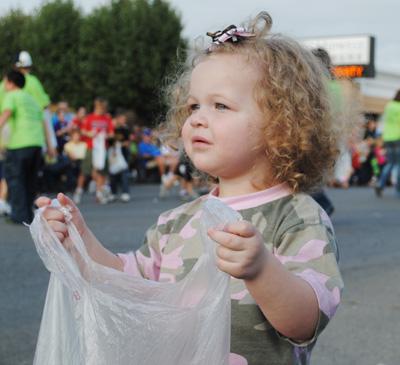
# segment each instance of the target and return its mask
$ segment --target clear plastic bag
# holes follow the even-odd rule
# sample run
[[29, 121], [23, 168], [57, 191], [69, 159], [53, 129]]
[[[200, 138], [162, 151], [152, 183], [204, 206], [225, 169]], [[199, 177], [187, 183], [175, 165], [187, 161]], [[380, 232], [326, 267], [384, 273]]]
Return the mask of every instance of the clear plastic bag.
[[42, 216], [42, 210], [38, 210], [30, 228], [38, 253], [51, 275], [33, 364], [40, 365], [136, 365], [228, 365], [230, 342], [230, 310], [229, 275], [218, 270], [215, 264], [215, 244], [206, 233], [207, 228], [238, 220], [240, 215], [216, 199], [210, 198], [203, 204], [202, 223], [203, 253], [187, 276], [177, 283], [160, 283], [129, 275], [98, 264], [89, 257], [82, 240], [73, 224], [68, 222], [68, 232], [75, 246], [68, 251], [61, 244]]

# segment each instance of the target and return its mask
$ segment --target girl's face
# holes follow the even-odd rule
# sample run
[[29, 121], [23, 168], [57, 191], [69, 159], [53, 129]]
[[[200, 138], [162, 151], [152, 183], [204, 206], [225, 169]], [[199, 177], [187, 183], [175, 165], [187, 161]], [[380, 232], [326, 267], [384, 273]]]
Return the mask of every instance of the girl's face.
[[265, 117], [261, 112], [254, 98], [254, 88], [259, 75], [259, 70], [241, 55], [222, 54], [209, 56], [195, 67], [191, 76], [188, 104], [190, 115], [185, 122], [182, 131], [182, 135], [186, 152], [196, 167], [198, 169], [220, 179], [230, 180], [235, 179], [243, 180], [254, 177], [265, 178], [266, 164], [265, 146], [261, 131], [265, 121]]

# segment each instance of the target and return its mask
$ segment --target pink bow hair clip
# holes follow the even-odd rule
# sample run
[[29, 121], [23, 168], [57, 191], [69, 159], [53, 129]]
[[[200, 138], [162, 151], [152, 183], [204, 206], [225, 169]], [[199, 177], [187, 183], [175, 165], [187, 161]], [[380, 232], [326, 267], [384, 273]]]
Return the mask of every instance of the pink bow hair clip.
[[218, 45], [228, 41], [234, 43], [238, 42], [243, 39], [250, 38], [255, 36], [255, 34], [248, 31], [243, 27], [238, 27], [234, 25], [230, 25], [221, 31], [211, 32], [207, 32], [207, 36], [210, 36], [212, 39], [212, 45], [207, 49], [210, 51], [212, 46], [213, 45]]

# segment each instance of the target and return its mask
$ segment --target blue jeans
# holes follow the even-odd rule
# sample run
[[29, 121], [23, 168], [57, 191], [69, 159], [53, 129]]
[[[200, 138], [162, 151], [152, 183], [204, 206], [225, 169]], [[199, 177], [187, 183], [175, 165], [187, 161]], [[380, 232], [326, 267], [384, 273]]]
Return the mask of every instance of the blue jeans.
[[383, 190], [386, 185], [387, 181], [390, 177], [393, 168], [397, 166], [397, 173], [396, 192], [400, 197], [400, 139], [399, 141], [385, 142], [384, 146], [386, 151], [386, 156], [387, 162], [383, 169], [378, 183], [378, 187]]
[[114, 195], [118, 193], [118, 188], [121, 187], [122, 193], [126, 193], [129, 194], [129, 170], [127, 169], [117, 174], [110, 174], [110, 182], [111, 190]]
[[28, 147], [24, 148], [7, 150], [4, 171], [6, 181], [8, 186], [9, 200], [11, 208], [11, 213], [10, 217], [14, 222], [21, 223], [31, 223], [33, 216], [33, 204], [38, 188], [38, 173], [41, 166], [42, 158], [42, 151], [41, 147]]

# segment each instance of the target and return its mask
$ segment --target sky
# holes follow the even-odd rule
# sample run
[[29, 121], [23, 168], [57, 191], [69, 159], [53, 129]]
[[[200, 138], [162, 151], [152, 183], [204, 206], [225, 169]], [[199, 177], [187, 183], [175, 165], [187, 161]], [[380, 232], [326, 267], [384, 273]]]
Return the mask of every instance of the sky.
[[[210, 31], [215, 31], [221, 29], [230, 24], [239, 24], [262, 10], [268, 11], [271, 15], [274, 23], [272, 31], [285, 34], [299, 39], [309, 37], [353, 35], [367, 34], [375, 36], [376, 41], [375, 62], [378, 70], [393, 72], [400, 75], [400, 33], [398, 29], [400, 9], [400, 0], [338, 0], [332, 1], [320, 0], [200, 0], [168, 0], [181, 16], [184, 26], [184, 35], [189, 39], [193, 39]], [[29, 13], [42, 4], [43, 0], [0, 0], [0, 16], [12, 8], [18, 7]], [[86, 12], [90, 12], [93, 8], [108, 2], [107, 0], [74, 0], [74, 2]]]

